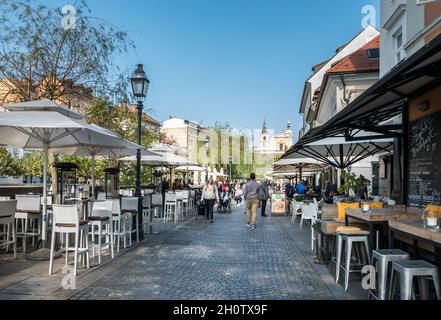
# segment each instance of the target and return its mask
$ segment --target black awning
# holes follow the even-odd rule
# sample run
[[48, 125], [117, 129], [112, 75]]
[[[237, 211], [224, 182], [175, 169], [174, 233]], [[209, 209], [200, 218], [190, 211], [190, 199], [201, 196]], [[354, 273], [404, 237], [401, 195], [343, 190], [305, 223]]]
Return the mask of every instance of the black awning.
[[407, 104], [407, 99], [417, 97], [441, 85], [441, 34], [407, 59], [402, 62], [330, 120], [322, 126], [311, 130], [295, 145], [281, 157], [284, 158], [295, 152], [298, 147], [309, 143], [329, 137], [344, 136], [349, 138], [362, 131], [379, 133], [377, 138], [400, 137], [400, 125], [382, 125], [386, 121], [391, 119], [402, 113]]

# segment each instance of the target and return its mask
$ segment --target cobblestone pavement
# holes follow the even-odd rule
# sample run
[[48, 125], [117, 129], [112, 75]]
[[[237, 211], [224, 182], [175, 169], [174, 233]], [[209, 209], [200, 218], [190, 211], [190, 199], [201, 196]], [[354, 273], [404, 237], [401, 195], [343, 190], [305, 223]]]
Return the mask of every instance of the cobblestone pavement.
[[232, 215], [215, 215], [215, 223], [211, 224], [203, 219], [192, 221], [181, 226], [175, 230], [161, 233], [142, 244], [143, 250], [84, 288], [78, 291], [69, 298], [74, 299], [174, 299], [190, 300], [207, 299], [211, 300], [226, 299], [242, 300], [331, 299], [348, 299], [361, 297], [342, 293], [341, 286], [336, 285], [325, 267], [314, 265], [308, 242], [310, 229], [306, 228], [301, 231], [284, 217], [259, 218], [257, 230], [246, 229], [243, 208], [234, 208]]

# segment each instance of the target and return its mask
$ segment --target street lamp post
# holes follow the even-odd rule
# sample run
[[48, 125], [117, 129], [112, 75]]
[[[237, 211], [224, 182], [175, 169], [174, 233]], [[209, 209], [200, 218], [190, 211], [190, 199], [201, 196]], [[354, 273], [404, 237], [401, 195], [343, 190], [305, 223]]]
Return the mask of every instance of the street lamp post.
[[[137, 101], [137, 117], [138, 115], [137, 124], [137, 134], [138, 144], [141, 145], [142, 141], [142, 123], [143, 103], [147, 95], [147, 93], [150, 82], [145, 73], [142, 64], [138, 64], [137, 68], [131, 78], [131, 83], [133, 94]], [[136, 188], [135, 195], [138, 199], [138, 208], [137, 212], [139, 240], [143, 240], [144, 236], [142, 219], [143, 203], [143, 199], [141, 193], [141, 149], [137, 149], [137, 154], [136, 181]]]
[[229, 171], [230, 181], [232, 181], [232, 169], [233, 157], [231, 156], [229, 156]]

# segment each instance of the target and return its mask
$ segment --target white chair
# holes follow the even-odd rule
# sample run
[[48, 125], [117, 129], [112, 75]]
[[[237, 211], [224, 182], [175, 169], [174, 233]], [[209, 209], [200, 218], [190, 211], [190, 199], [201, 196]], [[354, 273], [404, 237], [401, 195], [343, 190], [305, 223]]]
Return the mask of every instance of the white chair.
[[152, 206], [154, 217], [157, 218], [155, 217], [161, 218], [162, 216], [163, 199], [162, 194], [153, 194], [152, 197]]
[[[17, 205], [16, 212], [14, 216], [16, 223], [16, 234], [17, 238], [22, 238], [23, 248], [23, 252], [26, 253], [26, 247], [27, 239], [30, 238], [32, 239], [32, 244], [35, 245], [35, 238], [38, 238], [41, 234], [41, 224], [40, 224], [42, 215], [41, 208], [41, 204], [40, 195], [16, 195]], [[21, 230], [18, 229], [19, 225], [21, 226]]]
[[3, 228], [2, 240], [0, 240], [0, 247], [5, 247], [7, 253], [9, 249], [9, 245], [13, 245], [14, 258], [17, 258], [16, 251], [16, 243], [15, 222], [14, 215], [16, 210], [17, 200], [4, 200], [0, 202], [0, 224]]
[[[114, 226], [113, 234], [116, 239], [117, 247], [117, 251], [119, 254], [121, 242], [123, 239], [123, 247], [127, 249], [127, 238], [129, 238], [129, 247], [131, 244], [131, 221], [132, 221], [130, 213], [122, 213], [121, 208], [121, 204], [119, 199], [112, 199], [112, 206], [113, 228]], [[121, 240], [121, 235], [123, 237]]]
[[164, 222], [166, 222], [172, 215], [175, 223], [178, 223], [179, 209], [178, 198], [176, 193], [166, 193], [165, 196], [165, 203]]
[[[103, 247], [109, 247], [111, 254], [111, 258], [114, 259], [114, 247], [113, 224], [112, 214], [113, 204], [113, 200], [107, 200], [105, 201], [100, 201], [92, 202], [92, 207], [91, 214], [88, 218], [91, 231], [89, 234], [92, 238], [92, 256], [95, 257], [95, 249], [96, 245], [95, 240], [95, 236], [98, 236], [98, 264], [101, 264], [101, 251]], [[102, 238], [105, 237], [106, 241], [102, 244]], [[94, 233], [97, 228], [97, 234]]]
[[306, 220], [312, 222], [313, 217], [317, 218], [317, 212], [315, 208], [315, 206], [312, 202], [312, 204], [302, 204], [301, 209], [302, 211], [300, 223], [300, 228], [301, 230], [303, 226], [303, 222]]
[[135, 228], [137, 229], [133, 229], [133, 223], [130, 224], [130, 230], [131, 234], [136, 233], [136, 238], [138, 243], [139, 241], [139, 233], [138, 226], [139, 228], [138, 213], [138, 198], [136, 197], [123, 197], [122, 200], [121, 205], [121, 209], [122, 213], [129, 213], [131, 217], [131, 219], [135, 219]]
[[[74, 251], [74, 276], [77, 276], [77, 267], [78, 257], [85, 255], [87, 268], [89, 268], [89, 259], [88, 230], [88, 221], [80, 219], [80, 215], [76, 206], [72, 205], [53, 205], [53, 221], [51, 243], [49, 269], [49, 275], [52, 275], [53, 263], [53, 258], [55, 251], [56, 234], [59, 233], [62, 238], [65, 234], [65, 251], [66, 249], [65, 264], [67, 268], [69, 251]], [[75, 241], [74, 247], [69, 247], [69, 235], [73, 233]]]
[[178, 199], [182, 201], [181, 204], [182, 204], [181, 211], [181, 213], [180, 211], [182, 218], [184, 215], [187, 216], [189, 211], [189, 201], [190, 193], [188, 190], [184, 190], [182, 191], [178, 191], [176, 192]]
[[298, 202], [294, 199], [292, 199], [291, 202], [291, 211], [292, 217], [291, 222], [294, 223], [297, 217], [302, 215], [301, 209], [302, 203]]
[[0, 197], [0, 201], [6, 201], [11, 200], [10, 197]]
[[143, 207], [142, 218], [144, 230], [145, 232], [147, 229], [147, 227], [150, 222], [150, 216], [152, 213], [151, 196], [149, 195], [145, 195], [143, 199]]

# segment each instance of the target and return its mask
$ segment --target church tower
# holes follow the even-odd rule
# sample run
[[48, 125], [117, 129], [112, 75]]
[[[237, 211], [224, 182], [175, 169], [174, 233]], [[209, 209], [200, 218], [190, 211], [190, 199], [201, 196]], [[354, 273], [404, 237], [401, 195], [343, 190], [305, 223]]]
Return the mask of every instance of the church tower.
[[267, 151], [269, 146], [268, 135], [268, 133], [266, 125], [266, 119], [264, 119], [263, 124], [261, 136], [260, 150], [263, 151]]

